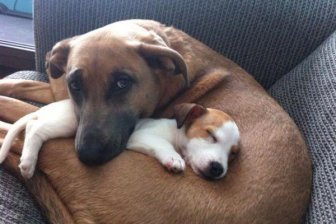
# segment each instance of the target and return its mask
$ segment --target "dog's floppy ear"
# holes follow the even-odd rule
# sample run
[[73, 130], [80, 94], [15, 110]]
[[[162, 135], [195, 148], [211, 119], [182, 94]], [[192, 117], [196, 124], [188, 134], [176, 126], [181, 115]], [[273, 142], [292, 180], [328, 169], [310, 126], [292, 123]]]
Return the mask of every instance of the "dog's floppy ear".
[[72, 38], [70, 38], [61, 41], [54, 45], [53, 49], [49, 52], [47, 53], [46, 58], [46, 62], [45, 64], [47, 72], [52, 78], [56, 79], [60, 77], [65, 73], [65, 69], [67, 64], [68, 56], [70, 49], [70, 42]]
[[182, 56], [178, 52], [171, 48], [166, 45], [162, 38], [155, 34], [156, 37], [152, 43], [142, 42], [138, 45], [138, 49], [139, 53], [143, 56], [151, 67], [156, 68], [162, 69], [169, 73], [174, 74], [182, 74], [185, 82], [185, 86], [188, 87], [189, 85], [188, 71], [187, 66]]
[[201, 116], [206, 113], [207, 113], [207, 108], [204, 107], [198, 104], [186, 103], [181, 103], [183, 104], [179, 104], [174, 107], [174, 118], [176, 119], [177, 123], [177, 127], [180, 128], [184, 125], [188, 125]]

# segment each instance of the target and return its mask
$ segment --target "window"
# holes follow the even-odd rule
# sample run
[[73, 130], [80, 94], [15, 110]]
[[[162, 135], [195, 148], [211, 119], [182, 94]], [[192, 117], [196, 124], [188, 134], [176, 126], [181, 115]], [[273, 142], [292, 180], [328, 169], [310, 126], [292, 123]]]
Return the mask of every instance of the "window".
[[0, 0], [0, 13], [10, 15], [23, 17], [32, 18], [32, 0]]

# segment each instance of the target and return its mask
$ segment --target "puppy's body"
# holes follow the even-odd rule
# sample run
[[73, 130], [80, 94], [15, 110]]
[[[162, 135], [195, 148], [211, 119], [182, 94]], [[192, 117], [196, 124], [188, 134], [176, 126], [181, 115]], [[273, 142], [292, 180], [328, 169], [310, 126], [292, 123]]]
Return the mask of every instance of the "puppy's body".
[[176, 172], [185, 170], [185, 163], [180, 154], [182, 154], [187, 163], [189, 163], [195, 173], [206, 178], [213, 179], [218, 179], [223, 177], [226, 173], [228, 169], [229, 155], [232, 153], [237, 153], [240, 136], [238, 128], [234, 121], [224, 112], [212, 109], [207, 109], [199, 105], [181, 104], [177, 108], [189, 107], [186, 109], [179, 109], [180, 111], [175, 112], [175, 119], [143, 119], [138, 122], [127, 144], [127, 148], [149, 155], [159, 160], [161, 164], [169, 170]]
[[135, 129], [130, 138], [127, 144], [127, 149], [131, 149], [145, 154], [154, 157], [159, 160], [161, 164], [169, 170], [177, 172], [185, 170], [185, 163], [181, 156], [175, 151], [181, 148], [177, 146], [180, 146], [183, 140], [177, 138], [182, 135], [183, 135], [183, 131], [176, 128], [176, 121], [172, 119], [160, 119], [156, 120], [148, 118], [139, 121], [136, 125]]
[[23, 177], [26, 178], [31, 178], [34, 173], [39, 151], [43, 143], [49, 139], [74, 136], [77, 126], [77, 121], [72, 103], [70, 100], [62, 100], [45, 106], [40, 109], [21, 118], [10, 128], [1, 147], [0, 156], [0, 164], [4, 161], [10, 149], [12, 143], [14, 139], [22, 130], [26, 128], [26, 132], [25, 139], [19, 166]]

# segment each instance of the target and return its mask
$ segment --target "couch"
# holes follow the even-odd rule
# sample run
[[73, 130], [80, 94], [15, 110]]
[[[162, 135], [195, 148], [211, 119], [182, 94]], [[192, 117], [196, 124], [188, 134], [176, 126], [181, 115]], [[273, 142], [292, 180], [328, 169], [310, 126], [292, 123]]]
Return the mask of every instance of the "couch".
[[[258, 0], [226, 1], [176, 0], [140, 0], [136, 1], [126, 0], [34, 0], [34, 26], [36, 50], [36, 71], [20, 71], [6, 78], [20, 78], [38, 80], [48, 82], [44, 67], [45, 54], [52, 48], [54, 43], [64, 38], [80, 34], [118, 20], [133, 18], [154, 19], [181, 29], [237, 63], [251, 74], [284, 108], [294, 120], [302, 132], [307, 142], [313, 163], [313, 189], [310, 206], [302, 223], [336, 223], [336, 85], [336, 1], [329, 0], [265, 1]], [[48, 222], [38, 206], [24, 186], [0, 166], [0, 223], [44, 223]]]

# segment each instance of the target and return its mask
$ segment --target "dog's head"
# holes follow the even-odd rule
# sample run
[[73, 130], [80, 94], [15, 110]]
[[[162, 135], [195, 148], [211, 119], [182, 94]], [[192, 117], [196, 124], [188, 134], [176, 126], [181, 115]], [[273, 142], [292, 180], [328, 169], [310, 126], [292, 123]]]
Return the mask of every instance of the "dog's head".
[[188, 104], [186, 103], [175, 106], [175, 120], [176, 118], [178, 128], [184, 128], [186, 139], [185, 147], [182, 150], [183, 155], [187, 163], [189, 163], [195, 173], [209, 179], [218, 179], [224, 177], [228, 169], [228, 164], [238, 152], [239, 148], [238, 146], [240, 137], [239, 131], [237, 126], [230, 116], [221, 111], [204, 107], [196, 104]]
[[[87, 164], [102, 164], [120, 153], [124, 148], [137, 120], [141, 118], [150, 116], [165, 95], [171, 80], [179, 80], [182, 87], [188, 85], [187, 67], [182, 57], [178, 52], [171, 48], [163, 32], [159, 32], [161, 24], [149, 21], [147, 28], [132, 21], [121, 21], [76, 37], [64, 40], [56, 44], [48, 55], [46, 65], [49, 76], [54, 79], [65, 77], [70, 97], [75, 105], [75, 111], [79, 121], [79, 125], [76, 136], [76, 147], [80, 160]], [[149, 27], [156, 27], [151, 31]]]

